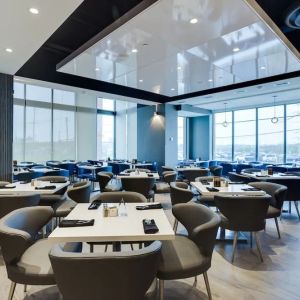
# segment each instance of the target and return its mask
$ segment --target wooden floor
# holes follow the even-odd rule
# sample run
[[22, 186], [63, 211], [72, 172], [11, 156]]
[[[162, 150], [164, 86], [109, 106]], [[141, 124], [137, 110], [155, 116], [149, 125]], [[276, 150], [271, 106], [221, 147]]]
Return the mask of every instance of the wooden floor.
[[[239, 244], [236, 253], [235, 262], [232, 264], [230, 260], [232, 249], [232, 244], [217, 243], [212, 260], [212, 266], [208, 273], [213, 299], [235, 300], [270, 299], [287, 300], [300, 299], [300, 223], [296, 215], [294, 210], [291, 215], [285, 213], [279, 224], [283, 238], [278, 239], [274, 221], [268, 219], [267, 224], [266, 231], [260, 233], [260, 238], [263, 250], [264, 263], [261, 263], [257, 255], [255, 245], [251, 250], [249, 244]], [[185, 300], [207, 299], [203, 277], [199, 275], [197, 288], [192, 288], [193, 279], [166, 282], [165, 291], [165, 300]], [[25, 299], [29, 300], [37, 299], [50, 300], [61, 299], [55, 287], [29, 287], [26, 295], [23, 291], [23, 286], [17, 284], [17, 287], [14, 299]], [[7, 299], [10, 283], [7, 277], [4, 263], [0, 255], [0, 300]], [[169, 195], [157, 195], [156, 200], [163, 203], [171, 223], [173, 224]], [[179, 231], [183, 231], [183, 227], [179, 227]]]

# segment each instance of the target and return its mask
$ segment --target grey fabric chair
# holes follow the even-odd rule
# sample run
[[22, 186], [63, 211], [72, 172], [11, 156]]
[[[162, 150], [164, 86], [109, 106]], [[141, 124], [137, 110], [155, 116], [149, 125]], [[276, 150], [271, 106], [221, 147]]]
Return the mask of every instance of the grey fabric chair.
[[162, 171], [162, 172], [169, 171], [176, 171], [173, 167], [163, 166], [161, 167]]
[[188, 182], [188, 183], [193, 182], [194, 182], [197, 177], [209, 176], [210, 171], [208, 170], [210, 169], [202, 169], [198, 168], [200, 169], [185, 169], [181, 171], [181, 172]]
[[122, 186], [114, 184], [109, 184], [110, 182], [113, 178], [113, 173], [109, 172], [99, 172], [97, 175], [98, 180], [101, 193], [102, 192], [107, 192], [120, 191]]
[[154, 187], [155, 193], [159, 194], [164, 193], [169, 193], [170, 191], [170, 184], [171, 182], [175, 182], [176, 180], [177, 173], [174, 171], [165, 171], [164, 173], [163, 171], [162, 178], [163, 182], [159, 182], [155, 184], [155, 189]]
[[220, 211], [222, 220], [221, 227], [229, 230], [234, 231], [234, 237], [232, 257], [231, 260], [234, 261], [234, 257], [237, 243], [238, 235], [239, 232], [242, 231], [250, 232], [252, 241], [252, 234], [254, 231], [256, 242], [257, 248], [261, 261], [263, 261], [260, 244], [257, 233], [265, 228], [265, 221], [267, 214], [268, 208], [272, 198], [270, 195], [260, 196], [243, 196], [221, 195], [216, 195], [214, 199], [216, 206]]
[[0, 219], [9, 213], [17, 209], [25, 207], [38, 206], [40, 201], [40, 195], [38, 194], [27, 194], [23, 195], [0, 195]]
[[[58, 202], [62, 201], [66, 199], [66, 195], [65, 194], [67, 190], [68, 187], [66, 185], [66, 187], [60, 190], [54, 194], [45, 195], [41, 194], [41, 196], [40, 205], [45, 206], [52, 206]], [[69, 179], [63, 176], [44, 176], [37, 179], [40, 181], [66, 181]]]
[[272, 197], [269, 208], [268, 209], [266, 218], [269, 219], [274, 218], [278, 235], [279, 238], [281, 238], [278, 221], [278, 217], [280, 217], [283, 204], [285, 200], [287, 192], [287, 187], [275, 183], [267, 182], [255, 182], [253, 183], [249, 183], [249, 185], [254, 187], [265, 191], [268, 195], [272, 196]]
[[258, 181], [256, 180], [251, 178], [251, 180], [248, 176], [241, 174], [239, 174], [235, 172], [228, 172], [228, 176], [230, 181], [235, 182], [239, 182], [245, 184], [247, 184], [252, 181]]
[[[145, 196], [139, 193], [133, 192], [120, 191], [118, 192], [109, 192], [101, 193], [96, 195], [91, 199], [92, 201], [99, 200], [105, 203], [120, 203], [122, 199], [126, 203], [143, 203], [147, 202], [147, 200]], [[90, 252], [94, 252], [94, 246], [97, 245], [105, 245], [105, 252], [107, 251], [108, 245], [112, 244], [112, 242], [89, 242], [90, 248]], [[133, 249], [133, 242], [123, 242], [120, 244], [130, 244], [131, 246], [132, 251]]]
[[[189, 186], [187, 183], [181, 182], [172, 182], [170, 185], [170, 194], [172, 206], [182, 203], [186, 203], [192, 200], [194, 195], [193, 194], [193, 193], [190, 189], [189, 191]], [[176, 233], [178, 225], [178, 220], [175, 218], [174, 224], [173, 228]]]
[[[210, 196], [208, 195], [206, 196], [200, 195], [199, 202], [200, 200], [200, 203], [210, 207], [215, 207], [214, 196]], [[214, 176], [205, 176], [203, 177], [198, 177], [194, 180], [197, 182], [205, 181], [209, 182], [213, 182], [213, 180]], [[226, 181], [227, 179], [224, 177], [220, 177], [221, 182], [222, 181]]]
[[91, 187], [91, 183], [88, 181], [81, 181], [81, 182], [74, 183], [72, 187], [67, 190], [67, 199], [63, 201], [59, 202], [55, 205], [53, 206], [54, 210], [54, 214], [56, 218], [66, 217], [70, 212], [76, 205], [78, 203], [88, 203], [90, 200]]
[[212, 299], [208, 280], [207, 271], [211, 266], [211, 260], [217, 232], [221, 221], [218, 215], [208, 208], [202, 205], [193, 204], [187, 203], [189, 204], [177, 204], [172, 209], [174, 216], [184, 225], [188, 232], [188, 236], [176, 235], [174, 240], [168, 241], [163, 241], [162, 246], [162, 257], [157, 274], [160, 284], [160, 300], [163, 299], [164, 280], [171, 280], [182, 279], [191, 277], [195, 277], [195, 284], [197, 281], [197, 275], [203, 274], [209, 299]]
[[66, 253], [59, 247], [57, 246], [52, 249], [49, 255], [58, 287], [63, 296], [64, 300], [77, 300], [88, 299], [93, 300], [97, 299], [114, 300], [140, 300], [144, 298], [156, 275], [160, 257], [161, 243], [157, 241], [147, 247], [142, 249], [129, 252], [107, 253], [100, 254], [98, 253], [86, 253], [82, 254]]
[[[54, 243], [54, 242], [47, 239], [37, 240], [39, 230], [50, 221], [53, 215], [53, 211], [51, 207], [29, 207], [16, 210], [8, 214], [0, 220], [0, 244], [8, 276], [12, 282], [8, 299], [13, 299], [13, 295], [15, 290], [16, 284], [33, 285], [52, 285], [56, 284], [54, 276], [48, 256], [48, 254]], [[63, 246], [66, 251], [81, 251], [81, 244], [75, 243], [71, 243]]]
[[155, 180], [153, 177], [143, 178], [144, 177], [137, 178], [139, 177], [134, 178], [126, 177], [122, 177], [121, 180], [123, 190], [127, 191], [131, 191], [139, 193], [143, 195], [150, 201], [154, 199], [154, 188]]

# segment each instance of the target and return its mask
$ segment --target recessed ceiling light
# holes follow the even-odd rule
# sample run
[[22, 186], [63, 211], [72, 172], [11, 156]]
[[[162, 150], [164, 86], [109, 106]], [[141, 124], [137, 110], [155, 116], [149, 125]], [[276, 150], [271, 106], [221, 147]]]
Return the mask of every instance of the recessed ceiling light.
[[99, 71], [101, 69], [97, 67], [96, 66], [95, 71]]
[[33, 14], [39, 14], [39, 10], [37, 8], [33, 8], [33, 7], [29, 9], [29, 12]]
[[259, 68], [262, 70], [265, 70], [267, 68], [263, 66]]
[[6, 48], [6, 50], [5, 48], [6, 52], [11, 53], [14, 51], [10, 48]]
[[175, 91], [175, 88], [171, 88], [171, 91]]
[[180, 70], [182, 69], [181, 66], [178, 66], [177, 69]]
[[196, 18], [192, 18], [190, 21], [191, 24], [195, 24], [198, 23], [198, 19]]
[[213, 82], [213, 80], [211, 79], [209, 79], [208, 82]]
[[139, 83], [140, 81], [142, 84], [143, 80], [144, 79], [139, 79]]
[[132, 53], [137, 53], [139, 51], [136, 49], [132, 49]]
[[233, 48], [233, 52], [237, 52], [240, 51], [240, 48], [236, 47], [237, 48]]

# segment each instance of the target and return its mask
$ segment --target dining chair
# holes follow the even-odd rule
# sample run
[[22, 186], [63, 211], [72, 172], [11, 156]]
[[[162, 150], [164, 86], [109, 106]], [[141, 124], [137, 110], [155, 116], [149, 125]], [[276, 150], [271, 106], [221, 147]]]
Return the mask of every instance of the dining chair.
[[228, 172], [228, 177], [231, 182], [237, 182], [245, 184], [249, 184], [247, 183], [254, 181], [259, 181], [255, 179], [254, 179], [242, 174], [239, 174], [235, 172]]
[[170, 193], [170, 183], [176, 181], [177, 173], [174, 171], [164, 171], [162, 174], [162, 182], [159, 182], [155, 183], [155, 185], [154, 189], [156, 194]]
[[275, 183], [267, 182], [252, 182], [254, 183], [249, 183], [250, 186], [257, 188], [264, 191], [269, 195], [273, 197], [272, 198], [270, 204], [268, 208], [266, 219], [269, 219], [274, 218], [275, 223], [279, 239], [281, 238], [278, 221], [278, 216], [280, 218], [283, 205], [284, 202], [286, 197], [287, 191], [288, 190], [286, 186], [280, 185]]
[[222, 176], [223, 167], [221, 166], [211, 166], [213, 167], [209, 167], [210, 172], [212, 175], [213, 176]]
[[119, 184], [109, 184], [114, 177], [114, 174], [111, 172], [99, 172], [98, 174], [97, 172], [98, 183], [99, 181], [100, 192], [109, 192], [120, 191], [121, 189], [121, 185]]
[[257, 196], [219, 195], [215, 195], [214, 199], [216, 206], [220, 211], [221, 219], [222, 220], [221, 227], [235, 232], [234, 233], [233, 250], [231, 260], [233, 263], [236, 249], [237, 241], [239, 232], [250, 232], [251, 238], [252, 241], [252, 233], [254, 233], [256, 242], [257, 249], [261, 260], [263, 263], [263, 258], [262, 254], [259, 240], [258, 236], [258, 232], [265, 228], [265, 220], [267, 216], [268, 208], [272, 197], [269, 195]]
[[[55, 285], [56, 283], [48, 255], [52, 247], [56, 243], [47, 239], [37, 239], [40, 229], [46, 225], [50, 221], [53, 216], [53, 210], [49, 207], [28, 207], [15, 210], [0, 219], [0, 244], [4, 261], [6, 267], [8, 278], [12, 281], [8, 299], [12, 300], [17, 283], [25, 285], [24, 291], [28, 285]], [[67, 251], [81, 251], [82, 246], [81, 243], [69, 243], [62, 246]]]
[[196, 181], [195, 180], [195, 178], [205, 176], [209, 176], [209, 169], [202, 169], [198, 168], [200, 169], [185, 169], [181, 171], [181, 172], [187, 181], [188, 183]]
[[140, 300], [145, 299], [145, 295], [150, 287], [156, 275], [159, 263], [161, 250], [161, 242], [157, 241], [142, 249], [126, 252], [127, 251], [115, 253], [111, 252], [105, 253], [67, 253], [62, 250], [60, 246], [55, 246], [51, 251], [49, 255], [55, 278], [58, 287], [65, 300], [99, 299], [112, 300]]
[[174, 215], [185, 228], [188, 232], [188, 236], [180, 235], [176, 235], [174, 240], [166, 241], [162, 242], [161, 258], [157, 274], [157, 278], [159, 279], [159, 299], [163, 300], [164, 296], [164, 280], [174, 280], [195, 277], [194, 286], [197, 284], [197, 276], [203, 274], [209, 299], [212, 299], [207, 273], [208, 270], [211, 266], [211, 260], [216, 238], [216, 236], [220, 223], [220, 217], [210, 209], [202, 205], [186, 203], [187, 204], [178, 204], [173, 206], [172, 211]]

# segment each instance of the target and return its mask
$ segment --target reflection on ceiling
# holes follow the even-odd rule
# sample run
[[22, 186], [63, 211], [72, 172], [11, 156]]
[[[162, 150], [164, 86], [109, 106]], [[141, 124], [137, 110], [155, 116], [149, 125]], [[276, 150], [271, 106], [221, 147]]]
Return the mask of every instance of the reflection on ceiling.
[[287, 103], [300, 102], [300, 78], [298, 77], [269, 83], [251, 86], [246, 88], [233, 90], [191, 98], [183, 100], [174, 101], [170, 102], [175, 105], [182, 104], [187, 104], [196, 107], [216, 111], [224, 111], [224, 103], [227, 102], [227, 109], [239, 109], [272, 105], [274, 100], [274, 96], [276, 96], [276, 103], [280, 104]]
[[168, 96], [175, 96], [257, 79], [295, 71], [300, 69], [300, 62], [277, 36], [243, 0], [160, 0], [74, 58], [59, 68], [58, 71], [72, 74], [140, 89]]

